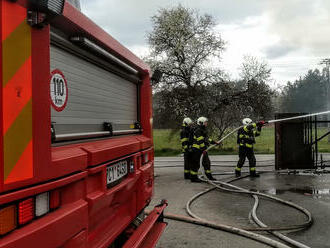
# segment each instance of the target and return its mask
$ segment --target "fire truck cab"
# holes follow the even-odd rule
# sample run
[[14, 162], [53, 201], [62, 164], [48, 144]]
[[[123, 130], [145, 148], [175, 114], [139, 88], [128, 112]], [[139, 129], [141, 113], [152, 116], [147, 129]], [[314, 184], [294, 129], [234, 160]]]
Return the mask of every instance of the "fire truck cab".
[[69, 248], [133, 247], [154, 247], [167, 224], [163, 222], [163, 211], [167, 204], [164, 200], [144, 219], [143, 209], [150, 203], [154, 185], [154, 161], [152, 135], [152, 111], [150, 78], [148, 66], [68, 2], [61, 0], [0, 0], [0, 33], [1, 37], [0, 54], [0, 72], [2, 83], [0, 90], [0, 179], [0, 247], [13, 248], [26, 247]]

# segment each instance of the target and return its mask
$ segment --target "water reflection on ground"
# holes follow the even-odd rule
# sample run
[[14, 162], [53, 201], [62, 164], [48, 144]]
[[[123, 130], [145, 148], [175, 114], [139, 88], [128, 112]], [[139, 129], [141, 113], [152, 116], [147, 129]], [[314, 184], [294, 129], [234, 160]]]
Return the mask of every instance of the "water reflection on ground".
[[[330, 198], [330, 189], [316, 189], [308, 187], [304, 188], [296, 188], [280, 189], [272, 188], [260, 191], [258, 192], [260, 192], [272, 195], [279, 195], [283, 194], [287, 192], [297, 193], [302, 194], [306, 196], [310, 196], [314, 198], [319, 199], [325, 197]], [[256, 191], [256, 189], [249, 189], [252, 191]]]

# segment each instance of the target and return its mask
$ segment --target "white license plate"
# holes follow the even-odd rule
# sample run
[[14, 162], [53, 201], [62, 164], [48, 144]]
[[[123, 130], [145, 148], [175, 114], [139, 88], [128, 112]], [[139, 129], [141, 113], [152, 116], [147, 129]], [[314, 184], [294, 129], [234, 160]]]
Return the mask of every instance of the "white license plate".
[[110, 184], [120, 179], [125, 176], [128, 172], [128, 164], [127, 160], [123, 160], [123, 161], [118, 162], [107, 167], [107, 184]]

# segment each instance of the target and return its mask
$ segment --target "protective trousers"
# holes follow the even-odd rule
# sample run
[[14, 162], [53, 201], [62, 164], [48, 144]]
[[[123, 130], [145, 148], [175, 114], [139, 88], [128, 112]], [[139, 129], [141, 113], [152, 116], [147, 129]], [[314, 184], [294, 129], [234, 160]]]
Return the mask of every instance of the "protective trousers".
[[184, 152], [184, 177], [185, 179], [189, 179], [190, 177], [190, 171], [192, 167], [193, 160], [192, 156], [194, 155], [192, 154], [194, 153], [186, 151], [188, 152]]
[[245, 159], [248, 158], [249, 162], [250, 174], [256, 174], [256, 159], [254, 153], [253, 148], [249, 148], [244, 146], [240, 146], [239, 149], [239, 161], [238, 161], [236, 169], [235, 168], [236, 175], [239, 174], [240, 176], [241, 169], [243, 166], [245, 162]]
[[[193, 159], [192, 166], [190, 171], [191, 175], [190, 174], [191, 179], [197, 178], [198, 171], [200, 167], [200, 158], [202, 154], [202, 151], [198, 150], [195, 150], [193, 153]], [[211, 163], [208, 154], [206, 153], [203, 157], [202, 165], [203, 165], [206, 175], [211, 173], [210, 166], [211, 168]]]

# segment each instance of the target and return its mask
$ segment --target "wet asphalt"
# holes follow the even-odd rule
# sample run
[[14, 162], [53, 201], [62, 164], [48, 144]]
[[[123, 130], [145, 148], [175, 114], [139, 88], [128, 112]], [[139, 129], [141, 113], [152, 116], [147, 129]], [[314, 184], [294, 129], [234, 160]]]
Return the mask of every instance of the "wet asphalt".
[[[287, 171], [279, 173], [272, 172], [274, 168], [274, 155], [257, 155], [257, 171], [263, 172], [259, 178], [252, 178], [248, 177], [235, 182], [234, 184], [243, 188], [262, 192], [298, 204], [311, 212], [313, 217], [313, 225], [307, 229], [293, 232], [284, 232], [287, 236], [300, 242], [310, 247], [330, 247], [330, 169], [320, 170], [316, 173], [308, 171], [297, 173], [288, 173]], [[183, 157], [157, 157], [155, 161], [155, 190], [153, 199], [150, 206], [158, 204], [161, 199], [167, 199], [169, 204], [165, 212], [187, 216], [185, 209], [186, 202], [196, 194], [211, 187], [204, 183], [192, 183], [188, 180], [183, 180]], [[192, 248], [203, 247], [220, 247], [224, 248], [235, 247], [268, 247], [270, 246], [230, 233], [167, 219], [168, 225], [156, 247], [188, 247]], [[237, 227], [256, 227], [249, 219], [249, 214], [252, 208], [254, 201], [252, 197], [247, 195], [229, 193], [218, 190], [214, 190], [196, 200], [192, 206], [192, 211], [202, 218], [219, 223]], [[301, 213], [294, 209], [266, 199], [260, 199], [260, 204], [257, 213], [259, 218], [269, 226], [285, 226], [303, 223], [307, 218]], [[234, 177], [230, 175], [215, 175], [225, 172], [233, 172], [238, 156], [210, 156], [212, 164], [212, 170], [217, 179], [225, 181]], [[264, 232], [259, 234], [278, 240], [270, 234]], [[247, 162], [243, 168], [243, 174], [248, 171]]]

